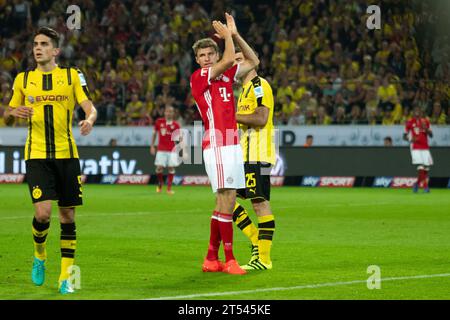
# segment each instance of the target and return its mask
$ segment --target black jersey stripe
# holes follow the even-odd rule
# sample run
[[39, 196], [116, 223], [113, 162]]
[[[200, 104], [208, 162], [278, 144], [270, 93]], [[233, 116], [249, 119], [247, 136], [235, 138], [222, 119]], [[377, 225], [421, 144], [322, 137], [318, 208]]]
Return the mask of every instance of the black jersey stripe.
[[28, 155], [27, 159], [30, 159], [31, 157], [32, 138], [32, 118], [30, 118], [32, 117], [28, 118], [28, 127], [29, 131], [28, 148], [27, 153], [28, 151]]
[[247, 162], [250, 162], [250, 130], [247, 130], [246, 135], [247, 133]]
[[244, 95], [245, 98], [247, 98], [250, 91], [252, 87], [251, 84]]
[[[89, 100], [91, 100], [89, 91], [87, 85], [82, 85], [82, 88], [85, 94]], [[79, 69], [77, 69], [78, 75], [80, 75], [78, 76], [83, 75], [84, 78], [84, 76], [81, 70]]]
[[84, 92], [89, 100], [91, 99], [90, 96], [89, 90], [88, 90], [87, 86], [82, 86], [82, 88]]
[[67, 135], [69, 147], [70, 154], [70, 158], [73, 158], [74, 156], [73, 149], [73, 145], [70, 132], [71, 125], [70, 116], [71, 115], [69, 110], [67, 110]]
[[27, 81], [29, 73], [29, 71], [25, 71], [23, 81], [23, 88], [25, 89], [27, 86]]
[[55, 143], [54, 127], [53, 114], [53, 106], [51, 105], [45, 105], [44, 108], [44, 117], [45, 129], [46, 151], [46, 158], [49, 159], [54, 159], [55, 157], [55, 150], [56, 152]]
[[72, 83], [71, 72], [71, 68], [69, 67], [66, 68], [67, 73], [68, 85], [71, 85]]
[[44, 91], [48, 91], [52, 90], [52, 74], [45, 74], [43, 75], [43, 79], [42, 90]]

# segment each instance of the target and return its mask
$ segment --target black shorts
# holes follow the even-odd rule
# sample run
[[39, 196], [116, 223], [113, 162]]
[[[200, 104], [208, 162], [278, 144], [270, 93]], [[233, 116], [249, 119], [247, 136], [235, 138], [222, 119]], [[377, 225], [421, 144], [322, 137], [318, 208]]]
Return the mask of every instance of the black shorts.
[[259, 162], [255, 163], [249, 163], [244, 163], [246, 183], [246, 189], [237, 189], [237, 196], [244, 199], [258, 199], [270, 201], [270, 185], [271, 187], [270, 178], [271, 164]]
[[58, 206], [63, 207], [72, 207], [82, 205], [82, 197], [81, 174], [79, 159], [74, 158], [72, 159], [56, 159], [52, 160], [42, 159], [31, 159], [26, 161], [26, 178], [33, 203], [49, 200], [58, 200]]

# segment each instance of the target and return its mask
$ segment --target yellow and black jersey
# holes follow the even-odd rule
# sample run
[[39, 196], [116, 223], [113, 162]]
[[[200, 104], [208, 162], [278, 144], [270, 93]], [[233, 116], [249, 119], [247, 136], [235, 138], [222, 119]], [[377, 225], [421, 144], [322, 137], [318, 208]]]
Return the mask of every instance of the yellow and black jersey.
[[72, 67], [61, 67], [57, 66], [53, 71], [45, 72], [36, 69], [19, 73], [15, 79], [13, 87], [13, 94], [9, 106], [13, 108], [24, 105], [33, 108], [34, 112], [32, 117], [28, 121], [28, 135], [25, 147], [25, 160], [32, 159], [57, 159], [78, 158], [78, 153], [72, 132], [72, 117], [75, 104], [79, 104], [89, 99], [89, 93], [84, 75], [79, 69]]
[[250, 81], [244, 84], [243, 88], [238, 100], [237, 111], [238, 114], [250, 114], [254, 113], [257, 107], [263, 106], [269, 108], [269, 116], [265, 127], [250, 127], [246, 125], [239, 124], [238, 126], [242, 133], [240, 141], [243, 151], [245, 162], [266, 162], [271, 164], [275, 164], [276, 157], [275, 150], [275, 134], [273, 122], [274, 104], [274, 100], [271, 87], [267, 81], [263, 78], [257, 76]]

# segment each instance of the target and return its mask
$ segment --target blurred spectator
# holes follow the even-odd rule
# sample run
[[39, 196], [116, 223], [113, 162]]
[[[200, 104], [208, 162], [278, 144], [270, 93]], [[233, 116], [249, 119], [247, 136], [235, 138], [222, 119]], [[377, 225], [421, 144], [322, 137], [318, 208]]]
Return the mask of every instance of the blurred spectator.
[[341, 107], [337, 107], [334, 115], [333, 118], [332, 124], [337, 125], [342, 125], [347, 124], [346, 116], [345, 111], [345, 107], [339, 106]]
[[126, 120], [126, 124], [131, 125], [138, 125], [143, 115], [143, 111], [145, 111], [144, 105], [142, 101], [139, 100], [139, 96], [136, 92], [131, 95], [131, 101], [127, 104], [126, 109], [126, 115], [125, 113], [124, 117]]
[[306, 137], [305, 144], [304, 143], [303, 147], [311, 147], [313, 144], [313, 136], [311, 135], [307, 135]]
[[393, 110], [397, 101], [398, 97], [397, 95], [397, 91], [394, 85], [389, 83], [389, 75], [387, 75], [383, 77], [382, 83], [378, 88], [377, 94], [379, 101], [379, 108], [384, 111], [388, 109]]
[[112, 138], [112, 140], [111, 138], [108, 145], [112, 147], [116, 147], [117, 145], [117, 139]]
[[430, 119], [430, 123], [433, 124], [441, 125], [445, 125], [447, 121], [447, 116], [441, 106], [440, 102], [434, 102]]
[[384, 146], [387, 147], [392, 147], [393, 145], [392, 138], [390, 136], [386, 136], [384, 139]]
[[332, 119], [331, 118], [327, 113], [325, 107], [321, 106], [317, 109], [317, 115], [315, 120], [316, 120], [315, 124], [320, 125], [328, 125], [332, 123]]
[[288, 121], [287, 124], [296, 126], [299, 125], [304, 125], [305, 123], [305, 116], [302, 112], [301, 108], [297, 106], [296, 106], [294, 110], [292, 115], [290, 116]]

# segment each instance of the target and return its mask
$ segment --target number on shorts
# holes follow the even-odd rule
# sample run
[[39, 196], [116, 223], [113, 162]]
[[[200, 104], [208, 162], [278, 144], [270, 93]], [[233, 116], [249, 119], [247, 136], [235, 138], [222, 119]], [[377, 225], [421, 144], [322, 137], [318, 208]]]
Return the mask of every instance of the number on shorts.
[[255, 173], [249, 173], [247, 174], [246, 175], [246, 187], [251, 188], [255, 187], [256, 185]]

